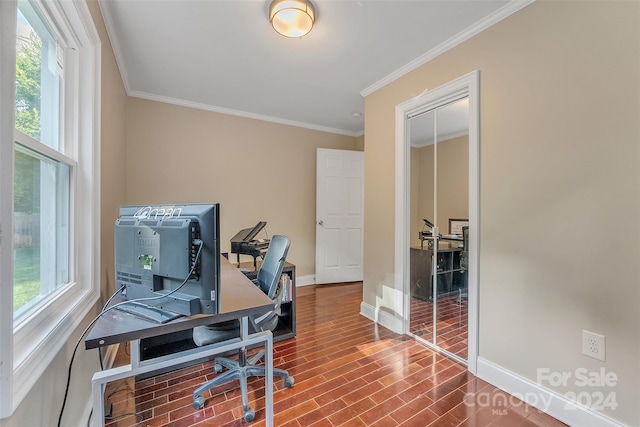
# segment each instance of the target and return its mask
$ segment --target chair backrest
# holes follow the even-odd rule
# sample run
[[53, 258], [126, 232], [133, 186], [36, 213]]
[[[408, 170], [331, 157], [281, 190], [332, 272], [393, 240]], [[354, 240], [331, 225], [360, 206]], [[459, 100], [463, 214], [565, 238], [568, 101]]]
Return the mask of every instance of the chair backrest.
[[464, 226], [462, 227], [463, 235], [463, 247], [461, 253], [460, 261], [460, 265], [461, 269], [466, 270], [468, 269], [468, 244], [469, 232], [469, 228], [468, 226]]
[[290, 244], [289, 238], [281, 235], [274, 235], [270, 240], [268, 249], [257, 275], [257, 284], [266, 295], [273, 300], [276, 296], [278, 286], [283, 269]]

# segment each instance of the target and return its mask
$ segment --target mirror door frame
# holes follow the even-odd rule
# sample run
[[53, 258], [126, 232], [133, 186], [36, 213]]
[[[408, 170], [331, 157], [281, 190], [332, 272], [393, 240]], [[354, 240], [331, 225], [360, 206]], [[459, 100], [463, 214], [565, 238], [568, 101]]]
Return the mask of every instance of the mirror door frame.
[[397, 307], [403, 314], [405, 335], [409, 332], [410, 279], [410, 234], [410, 141], [408, 129], [408, 120], [417, 114], [442, 106], [454, 100], [468, 96], [469, 100], [469, 258], [468, 281], [468, 349], [467, 365], [470, 372], [475, 375], [477, 369], [478, 347], [478, 297], [479, 221], [479, 70], [472, 72], [431, 90], [427, 90], [420, 95], [396, 106], [396, 114], [395, 123], [396, 127], [395, 146], [396, 163], [395, 168], [395, 273], [394, 286], [397, 293], [403, 295], [402, 307]]

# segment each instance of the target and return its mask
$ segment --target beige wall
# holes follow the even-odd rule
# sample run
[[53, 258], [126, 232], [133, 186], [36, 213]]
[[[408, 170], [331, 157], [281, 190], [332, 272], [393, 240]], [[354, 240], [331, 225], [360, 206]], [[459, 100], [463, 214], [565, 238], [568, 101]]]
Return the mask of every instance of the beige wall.
[[101, 251], [102, 281], [102, 297], [104, 301], [115, 291], [114, 276], [114, 250], [113, 246], [114, 232], [114, 224], [120, 206], [125, 204], [126, 176], [125, 126], [127, 98], [116, 62], [96, 0], [91, 0], [92, 13], [102, 41], [102, 59], [101, 146]]
[[410, 201], [410, 245], [419, 245], [418, 232], [423, 229], [424, 223], [422, 219], [426, 218], [438, 225], [441, 234], [449, 234], [449, 219], [468, 219], [469, 215], [468, 202], [469, 198], [468, 177], [469, 164], [468, 159], [468, 135], [438, 142], [437, 186], [438, 194], [438, 212], [436, 221], [434, 213], [434, 145], [417, 148], [411, 148], [410, 157], [411, 178]]
[[[317, 147], [356, 150], [356, 138], [227, 115], [130, 97], [127, 104], [126, 148], [126, 202], [132, 204], [208, 202], [212, 201], [221, 203], [221, 248], [223, 252], [229, 251], [231, 237], [241, 229], [253, 226], [259, 221], [267, 221], [266, 231], [270, 234], [287, 234], [292, 240], [288, 260], [296, 265], [298, 276], [315, 274], [315, 176]], [[253, 258], [247, 256], [240, 259], [248, 261]]]
[[[603, 413], [630, 425], [639, 425], [640, 343], [638, 307], [640, 300], [640, 143], [640, 2], [554, 2], [538, 1], [366, 98], [364, 303], [393, 311], [394, 301], [385, 300], [385, 287], [394, 287], [394, 109], [397, 104], [474, 70], [480, 70], [480, 176], [479, 357], [535, 382], [538, 368], [572, 372], [579, 367], [616, 373], [620, 381], [614, 389], [619, 407]], [[581, 355], [581, 329], [606, 335], [607, 361], [603, 363]], [[542, 384], [561, 393], [565, 389]]]

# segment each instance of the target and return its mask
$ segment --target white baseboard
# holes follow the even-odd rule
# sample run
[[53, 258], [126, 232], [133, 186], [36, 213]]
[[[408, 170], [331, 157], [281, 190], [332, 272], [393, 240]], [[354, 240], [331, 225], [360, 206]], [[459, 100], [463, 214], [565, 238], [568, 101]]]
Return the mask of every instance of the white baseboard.
[[560, 394], [544, 387], [526, 378], [507, 370], [502, 367], [480, 357], [477, 362], [477, 377], [520, 399], [530, 405], [571, 426], [582, 427], [625, 427], [621, 423], [590, 408], [580, 405]]
[[[554, 391], [548, 389], [530, 380], [503, 368], [481, 357], [477, 361], [477, 369], [476, 376], [534, 407], [571, 426], [580, 427], [626, 427], [624, 424], [590, 408], [579, 404]], [[359, 314], [397, 333], [403, 333], [403, 321], [389, 313], [362, 301]]]
[[306, 276], [296, 276], [296, 287], [311, 285], [315, 284], [315, 276], [313, 275], [308, 275]]
[[[89, 415], [93, 416], [92, 412], [93, 408], [92, 396], [90, 394], [89, 396], [84, 409], [80, 418], [80, 420], [89, 420]], [[79, 421], [78, 425], [82, 425], [81, 421], [80, 423]], [[92, 421], [89, 425], [94, 425]]]
[[379, 324], [396, 333], [402, 334], [404, 329], [403, 320], [385, 311], [361, 301], [360, 314], [369, 319]]
[[[108, 346], [103, 352], [102, 355], [104, 370], [109, 369], [113, 367], [117, 353], [120, 344], [117, 344]], [[80, 420], [88, 420], [91, 413], [93, 418], [92, 409], [93, 411], [93, 401], [91, 393], [88, 398]]]

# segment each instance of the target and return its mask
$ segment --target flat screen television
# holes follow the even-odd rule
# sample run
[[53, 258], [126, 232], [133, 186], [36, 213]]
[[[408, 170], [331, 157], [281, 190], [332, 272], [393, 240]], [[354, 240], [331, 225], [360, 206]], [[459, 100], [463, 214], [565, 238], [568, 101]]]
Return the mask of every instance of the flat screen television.
[[118, 218], [115, 222], [115, 270], [116, 288], [125, 287], [124, 295], [127, 300], [140, 300], [144, 305], [183, 315], [206, 314], [217, 314], [220, 306], [220, 208], [218, 203], [151, 206], [124, 206], [120, 208]]

